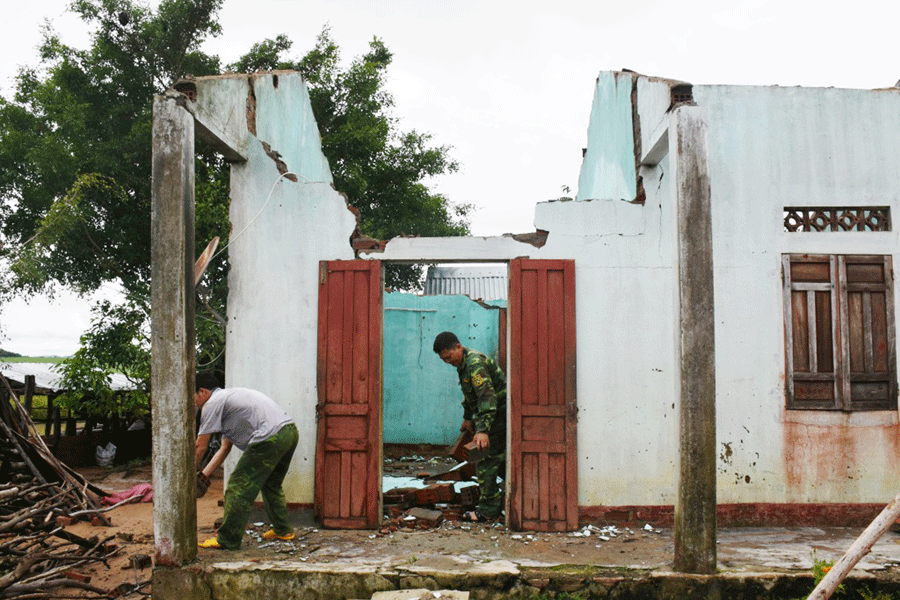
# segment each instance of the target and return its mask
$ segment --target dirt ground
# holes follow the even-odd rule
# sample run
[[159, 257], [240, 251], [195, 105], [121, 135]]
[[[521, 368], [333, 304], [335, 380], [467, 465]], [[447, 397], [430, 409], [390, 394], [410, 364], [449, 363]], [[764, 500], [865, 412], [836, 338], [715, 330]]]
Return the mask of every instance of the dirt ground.
[[[453, 564], [486, 562], [500, 558], [522, 564], [593, 564], [601, 543], [608, 562], [637, 567], [652, 568], [660, 555], [671, 551], [671, 538], [659, 530], [632, 529], [621, 527], [594, 527], [582, 530], [579, 535], [522, 533], [513, 532], [499, 524], [491, 526], [445, 521], [440, 527], [430, 530], [401, 530], [388, 534], [369, 531], [341, 531], [320, 529], [314, 521], [310, 511], [297, 511], [292, 514], [297, 533], [296, 539], [288, 542], [262, 540], [262, 533], [269, 528], [262, 511], [255, 511], [250, 520], [242, 549], [234, 552], [200, 549], [197, 557], [202, 561], [251, 561], [292, 560], [319, 564], [355, 562], [375, 565], [402, 562], [428, 564], [441, 563], [443, 557]], [[128, 597], [139, 598], [140, 591], [149, 592], [149, 585], [138, 587], [151, 578], [152, 566], [145, 557], [154, 557], [152, 502], [122, 505], [106, 513], [112, 527], [94, 526], [83, 521], [66, 528], [83, 537], [114, 538], [118, 551], [106, 566], [100, 563], [81, 571], [91, 576], [91, 584], [104, 589], [119, 588]], [[86, 479], [108, 492], [121, 491], [152, 480], [152, 468], [149, 462], [143, 465], [111, 468], [91, 467], [78, 470]], [[209, 492], [198, 500], [198, 540], [215, 536], [215, 523], [222, 515], [223, 476], [221, 470], [213, 476]], [[387, 456], [385, 471], [392, 475], [413, 477], [424, 472], [440, 472], [452, 466], [452, 462], [415, 455], [407, 456]]]

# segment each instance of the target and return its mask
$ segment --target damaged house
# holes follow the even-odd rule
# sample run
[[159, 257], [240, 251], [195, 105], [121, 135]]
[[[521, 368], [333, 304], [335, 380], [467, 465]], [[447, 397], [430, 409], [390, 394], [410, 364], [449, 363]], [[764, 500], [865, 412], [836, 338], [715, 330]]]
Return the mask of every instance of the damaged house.
[[[897, 402], [895, 294], [892, 260], [899, 247], [891, 216], [900, 201], [900, 89], [864, 90], [695, 85], [625, 72], [602, 72], [597, 80], [576, 200], [537, 203], [532, 234], [491, 237], [368, 239], [357, 232], [355, 215], [333, 186], [303, 80], [294, 72], [200, 78], [155, 101], [156, 156], [192, 153], [194, 131], [217, 142], [232, 164], [230, 217], [235, 234], [230, 249], [227, 385], [254, 387], [277, 399], [296, 420], [301, 438], [284, 488], [294, 506], [313, 507], [326, 527], [375, 528], [381, 521], [381, 451], [383, 435], [383, 359], [386, 345], [381, 269], [388, 263], [493, 263], [507, 266], [509, 279], [505, 356], [509, 385], [507, 519], [512, 528], [566, 531], [585, 518], [634, 519], [670, 524], [677, 495], [681, 391], [679, 282], [694, 266], [678, 258], [678, 218], [678, 182], [700, 164], [710, 192], [714, 316], [716, 495], [720, 520], [731, 523], [858, 522], [876, 513], [896, 492], [895, 468], [900, 460]], [[192, 238], [191, 210], [162, 210], [192, 196], [189, 159], [172, 160], [176, 173], [153, 170], [156, 191], [154, 277], [173, 279], [171, 297], [177, 297], [191, 258], [167, 262], [162, 239]], [[178, 333], [155, 333], [154, 413], [171, 431], [190, 426], [156, 406], [181, 405], [192, 365]], [[164, 315], [153, 308], [156, 332], [191, 331], [191, 303], [183, 298]], [[675, 133], [687, 117], [706, 143], [694, 147]], [[180, 524], [157, 524], [174, 536]], [[173, 446], [168, 438], [170, 457], [188, 453]], [[172, 252], [194, 247], [188, 240]]]

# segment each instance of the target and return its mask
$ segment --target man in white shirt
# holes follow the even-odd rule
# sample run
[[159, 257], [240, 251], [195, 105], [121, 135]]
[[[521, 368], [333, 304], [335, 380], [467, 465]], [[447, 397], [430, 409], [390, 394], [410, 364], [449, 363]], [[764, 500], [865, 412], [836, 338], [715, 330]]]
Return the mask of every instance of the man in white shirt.
[[222, 445], [201, 472], [207, 478], [220, 466], [235, 444], [243, 453], [228, 481], [224, 501], [224, 520], [216, 536], [198, 544], [204, 548], [239, 549], [255, 497], [261, 492], [264, 505], [273, 528], [262, 536], [267, 539], [289, 540], [294, 538], [293, 529], [288, 519], [286, 502], [282, 485], [298, 442], [298, 430], [290, 418], [272, 399], [258, 391], [246, 388], [220, 388], [215, 373], [203, 372], [196, 376], [194, 400], [201, 417], [195, 448], [195, 459], [198, 466], [208, 447], [211, 434], [222, 433]]

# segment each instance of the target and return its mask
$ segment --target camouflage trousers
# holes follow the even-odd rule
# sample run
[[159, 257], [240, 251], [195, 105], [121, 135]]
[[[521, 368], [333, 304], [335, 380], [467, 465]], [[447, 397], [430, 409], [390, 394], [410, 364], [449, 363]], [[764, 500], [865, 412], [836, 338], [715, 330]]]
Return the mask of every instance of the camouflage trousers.
[[229, 479], [224, 499], [224, 519], [216, 537], [221, 547], [234, 550], [240, 547], [244, 531], [255, 499], [261, 493], [264, 506], [273, 528], [278, 535], [285, 535], [292, 532], [293, 528], [288, 519], [286, 501], [282, 485], [299, 439], [298, 430], [292, 423], [285, 426], [271, 438], [262, 442], [250, 445], [243, 453]]
[[490, 444], [491, 453], [476, 464], [476, 478], [480, 491], [480, 497], [477, 508], [482, 515], [490, 519], [498, 517], [503, 507], [503, 483], [498, 483], [498, 477], [505, 481], [505, 464], [506, 460], [505, 443], [505, 431], [502, 436], [490, 436]]

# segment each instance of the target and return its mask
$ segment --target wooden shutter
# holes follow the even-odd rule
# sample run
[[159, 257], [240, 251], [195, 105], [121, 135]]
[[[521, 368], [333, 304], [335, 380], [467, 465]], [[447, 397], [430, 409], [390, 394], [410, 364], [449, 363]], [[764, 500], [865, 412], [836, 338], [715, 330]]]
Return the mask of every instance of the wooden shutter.
[[842, 346], [842, 391], [845, 402], [853, 410], [870, 409], [888, 409], [896, 407], [896, 382], [895, 333], [893, 314], [893, 291], [891, 256], [839, 256], [840, 286], [845, 300], [841, 305]]
[[576, 428], [575, 276], [572, 260], [533, 260], [517, 259], [510, 262], [510, 374], [509, 379], [510, 433], [508, 494], [509, 524], [514, 529], [545, 531], [572, 530], [578, 528]]
[[784, 288], [784, 307], [786, 350], [786, 372], [787, 408], [827, 409], [836, 407], [840, 397], [838, 356], [833, 350], [839, 346], [837, 337], [841, 333], [835, 322], [839, 314], [838, 297], [835, 291], [837, 265], [835, 257], [826, 255], [783, 255]]
[[362, 529], [379, 527], [381, 514], [382, 352], [382, 290], [380, 262], [364, 260], [320, 262], [317, 381], [318, 393], [317, 418], [317, 443], [315, 473], [315, 506], [317, 516], [325, 527]]
[[897, 396], [892, 268], [891, 256], [821, 255], [784, 255], [783, 260], [784, 273], [787, 400], [787, 408], [862, 410], [895, 409]]

